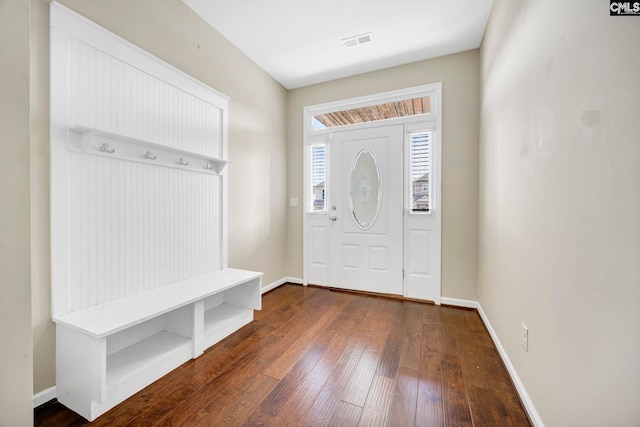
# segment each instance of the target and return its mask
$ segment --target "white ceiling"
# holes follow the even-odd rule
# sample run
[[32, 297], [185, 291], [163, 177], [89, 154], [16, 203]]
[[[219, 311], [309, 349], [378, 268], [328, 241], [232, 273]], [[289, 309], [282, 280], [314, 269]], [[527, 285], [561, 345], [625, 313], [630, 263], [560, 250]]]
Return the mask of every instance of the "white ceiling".
[[[287, 89], [295, 88], [471, 49], [479, 47], [494, 0], [325, 0], [321, 1], [299, 0], [182, 0], [191, 8]], [[373, 42], [350, 48], [344, 47], [342, 39], [371, 32]]]

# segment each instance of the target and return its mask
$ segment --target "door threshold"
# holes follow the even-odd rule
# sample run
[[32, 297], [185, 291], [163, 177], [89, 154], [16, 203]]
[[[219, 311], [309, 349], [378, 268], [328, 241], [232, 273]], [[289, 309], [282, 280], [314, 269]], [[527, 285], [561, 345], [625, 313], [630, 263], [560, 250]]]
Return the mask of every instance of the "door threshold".
[[313, 287], [317, 288], [328, 289], [329, 291], [355, 294], [387, 299], [420, 303], [426, 304], [435, 305], [434, 301], [418, 299], [395, 294], [380, 293], [374, 292], [349, 289], [335, 287], [324, 285], [308, 284], [309, 287]]

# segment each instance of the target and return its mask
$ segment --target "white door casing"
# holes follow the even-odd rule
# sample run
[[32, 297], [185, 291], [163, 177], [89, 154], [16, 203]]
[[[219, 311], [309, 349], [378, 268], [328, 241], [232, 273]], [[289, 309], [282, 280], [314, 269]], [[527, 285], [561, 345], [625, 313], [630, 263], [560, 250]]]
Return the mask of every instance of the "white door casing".
[[[329, 103], [305, 107], [305, 161], [304, 165], [305, 185], [304, 199], [307, 204], [314, 190], [310, 182], [310, 145], [323, 144], [327, 146], [325, 187], [327, 191], [326, 210], [317, 212], [307, 209], [303, 217], [304, 237], [304, 284], [310, 283], [341, 288], [402, 295], [409, 298], [432, 301], [440, 305], [441, 293], [441, 221], [442, 93], [441, 82], [427, 85]], [[348, 201], [349, 180], [347, 174], [367, 138], [375, 139], [376, 131], [384, 137], [385, 128], [400, 128], [402, 133], [399, 139], [403, 148], [393, 152], [394, 156], [374, 154], [380, 165], [383, 186], [388, 185], [391, 189], [381, 195], [382, 207], [379, 215], [369, 230], [361, 230], [352, 219]], [[341, 111], [390, 101], [394, 102], [428, 95], [431, 102], [431, 113], [379, 121], [320, 129], [313, 126], [314, 116], [334, 111]], [[430, 132], [430, 183], [429, 210], [420, 212], [411, 210], [411, 134]], [[397, 276], [398, 262], [400, 280], [390, 279], [383, 285], [377, 282], [380, 270], [387, 269], [389, 277]], [[392, 228], [381, 234], [380, 229], [390, 219]], [[389, 249], [385, 249], [384, 236], [391, 236]], [[373, 142], [374, 152], [379, 151], [380, 141]], [[400, 226], [399, 238], [394, 238], [394, 230]], [[394, 259], [385, 257], [391, 253], [400, 255]], [[401, 165], [395, 167], [398, 153]], [[375, 234], [383, 243], [374, 241]], [[387, 176], [389, 166], [394, 172]], [[400, 241], [400, 251], [394, 248]], [[355, 271], [363, 271], [360, 277]]]
[[[403, 294], [402, 265], [403, 254], [402, 235], [403, 129], [401, 125], [337, 132], [331, 141], [330, 174], [332, 178], [329, 195], [330, 260], [329, 277], [331, 286], [356, 290], [399, 295]], [[367, 172], [352, 178], [359, 153], [366, 153], [371, 161]], [[363, 228], [355, 217], [352, 200], [360, 201], [360, 208], [368, 209], [369, 223]], [[375, 170], [373, 163], [377, 163], [379, 176], [379, 201], [377, 196]]]

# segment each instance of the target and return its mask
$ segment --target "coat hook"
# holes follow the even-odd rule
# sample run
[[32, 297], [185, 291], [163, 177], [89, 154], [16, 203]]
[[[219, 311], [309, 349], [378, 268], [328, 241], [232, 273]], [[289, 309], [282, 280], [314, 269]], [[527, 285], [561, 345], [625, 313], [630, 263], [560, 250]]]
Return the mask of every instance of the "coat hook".
[[99, 150], [103, 152], [110, 153], [110, 154], [115, 152], [115, 148], [110, 148], [110, 147], [108, 143], [104, 143], [100, 146]]
[[151, 151], [147, 151], [143, 157], [146, 159], [155, 160], [156, 160], [157, 156], [152, 154], [152, 152]]
[[205, 166], [203, 167], [208, 170], [213, 170], [214, 168], [213, 164], [211, 162], [207, 162]]
[[184, 161], [182, 157], [181, 157], [178, 162], [179, 165], [185, 165], [183, 166], [189, 165], [189, 162], [188, 161]]

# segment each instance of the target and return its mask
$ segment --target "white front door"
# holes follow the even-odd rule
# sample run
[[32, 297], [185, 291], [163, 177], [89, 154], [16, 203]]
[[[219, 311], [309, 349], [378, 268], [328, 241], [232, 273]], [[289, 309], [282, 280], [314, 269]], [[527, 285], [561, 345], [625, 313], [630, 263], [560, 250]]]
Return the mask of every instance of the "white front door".
[[328, 213], [330, 242], [329, 284], [334, 287], [380, 293], [403, 295], [403, 146], [404, 132], [402, 124], [334, 133], [329, 152], [330, 184]]

